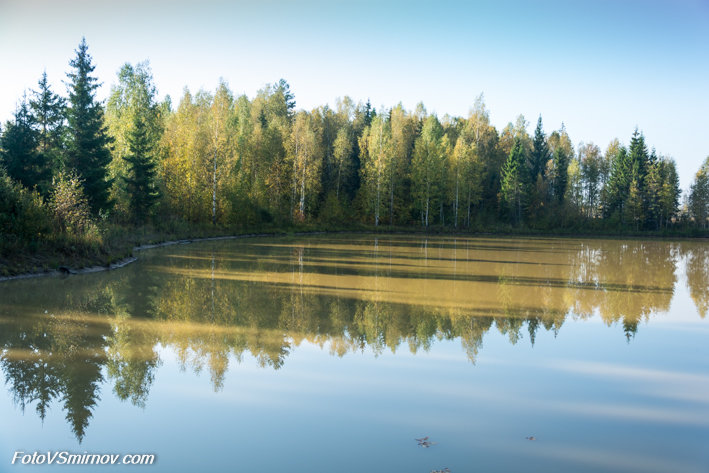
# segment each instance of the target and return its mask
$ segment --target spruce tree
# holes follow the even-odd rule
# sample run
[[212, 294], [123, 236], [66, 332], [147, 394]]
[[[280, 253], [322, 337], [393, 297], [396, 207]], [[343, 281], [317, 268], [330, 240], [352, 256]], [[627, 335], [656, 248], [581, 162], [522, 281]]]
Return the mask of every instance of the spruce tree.
[[45, 71], [38, 82], [39, 89], [33, 92], [33, 96], [30, 103], [38, 135], [38, 152], [42, 154], [45, 161], [55, 170], [59, 169], [61, 162], [61, 157], [63, 145], [65, 116], [65, 100], [51, 91]]
[[127, 164], [128, 175], [123, 177], [130, 200], [130, 209], [136, 223], [143, 223], [149, 216], [151, 208], [160, 196], [155, 184], [156, 173], [154, 160], [152, 156], [152, 145], [149, 133], [149, 128], [147, 123], [140, 114], [136, 114], [132, 128], [128, 134], [127, 138], [129, 153], [123, 157]]
[[616, 155], [612, 157], [610, 176], [608, 182], [604, 188], [603, 209], [605, 218], [610, 217], [615, 214], [622, 218], [624, 215], [623, 209], [628, 196], [631, 180], [631, 167], [628, 154], [624, 147], [620, 147]]
[[543, 180], [546, 179], [546, 165], [549, 158], [549, 151], [545, 135], [542, 128], [542, 118], [540, 114], [535, 131], [532, 151], [530, 155], [529, 170], [530, 172], [531, 182], [536, 182], [538, 175], [541, 175]]
[[631, 138], [628, 156], [630, 167], [630, 180], [635, 182], [637, 197], [642, 204], [639, 208], [636, 204], [633, 214], [637, 221], [644, 222], [647, 217], [649, 205], [648, 200], [648, 174], [650, 166], [649, 154], [645, 142], [644, 137], [636, 128]]
[[524, 170], [525, 160], [522, 142], [516, 138], [507, 160], [504, 165], [502, 170], [501, 193], [501, 199], [504, 206], [510, 213], [513, 217], [513, 220], [518, 223], [522, 220], [522, 209], [524, 201], [524, 193], [525, 187]]
[[51, 174], [49, 167], [41, 154], [37, 152], [38, 134], [34, 127], [34, 121], [25, 97], [14, 114], [14, 120], [6, 123], [5, 129], [0, 140], [0, 159], [9, 177], [19, 182], [28, 189], [36, 188], [46, 194], [49, 189], [49, 181]]
[[74, 71], [67, 74], [68, 79], [69, 105], [67, 109], [67, 147], [65, 165], [68, 169], [75, 171], [84, 182], [85, 191], [93, 213], [109, 209], [109, 188], [111, 183], [108, 177], [108, 166], [111, 160], [110, 147], [112, 141], [104, 124], [102, 105], [95, 99], [95, 92], [99, 85], [96, 78], [91, 75], [94, 70], [86, 42], [83, 37], [76, 52], [77, 57], [69, 62]]
[[564, 199], [568, 182], [568, 168], [570, 159], [565, 150], [558, 146], [553, 155], [554, 174], [553, 191], [554, 197], [559, 204], [562, 204]]

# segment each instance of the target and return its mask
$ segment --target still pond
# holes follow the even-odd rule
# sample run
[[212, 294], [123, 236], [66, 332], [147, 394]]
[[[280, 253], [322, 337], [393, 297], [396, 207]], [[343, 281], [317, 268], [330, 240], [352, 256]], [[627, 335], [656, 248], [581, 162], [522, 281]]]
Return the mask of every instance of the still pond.
[[359, 234], [228, 240], [169, 246], [140, 253], [138, 261], [117, 271], [0, 282], [0, 370], [4, 387], [0, 392], [0, 471], [95, 471], [91, 466], [11, 466], [14, 452], [151, 453], [158, 458], [153, 466], [102, 466], [98, 471], [213, 472], [526, 472], [708, 472], [709, 464], [709, 242], [705, 241], [640, 241]]

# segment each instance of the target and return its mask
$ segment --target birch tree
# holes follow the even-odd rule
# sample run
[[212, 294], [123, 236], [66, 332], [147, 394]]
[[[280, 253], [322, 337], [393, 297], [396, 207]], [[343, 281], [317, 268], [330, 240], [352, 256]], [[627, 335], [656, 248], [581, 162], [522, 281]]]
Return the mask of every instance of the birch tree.
[[373, 218], [375, 226], [379, 226], [383, 198], [387, 193], [387, 175], [391, 165], [391, 130], [388, 122], [383, 114], [379, 114], [372, 121], [370, 126], [365, 131], [360, 140], [360, 156], [362, 168], [362, 184], [369, 209], [373, 212]]
[[291, 211], [294, 221], [305, 221], [309, 203], [313, 207], [315, 198], [320, 190], [320, 172], [322, 164], [322, 154], [318, 145], [319, 141], [313, 126], [311, 115], [303, 110], [295, 114], [290, 143], [290, 158], [292, 162], [292, 186]]
[[441, 179], [444, 166], [446, 149], [443, 139], [443, 129], [435, 115], [430, 115], [425, 119], [420, 137], [415, 142], [412, 164], [412, 195], [420, 212], [422, 225], [428, 227], [431, 221], [431, 210], [438, 205], [442, 196], [443, 183]]

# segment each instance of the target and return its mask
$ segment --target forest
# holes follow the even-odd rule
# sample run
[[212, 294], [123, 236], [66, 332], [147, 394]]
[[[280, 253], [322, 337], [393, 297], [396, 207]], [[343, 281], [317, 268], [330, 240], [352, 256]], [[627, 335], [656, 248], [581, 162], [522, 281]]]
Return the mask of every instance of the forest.
[[435, 116], [421, 104], [408, 111], [400, 104], [379, 110], [345, 96], [332, 108], [326, 105], [310, 111], [296, 109], [295, 94], [284, 79], [265, 86], [254, 97], [236, 96], [222, 79], [214, 91], [185, 91], [176, 105], [169, 96], [160, 102], [148, 62], [123, 65], [105, 103], [97, 99], [98, 82], [86, 41], [82, 38], [66, 75], [66, 97], [51, 89], [46, 73], [19, 101], [13, 118], [0, 128], [0, 273], [9, 273], [46, 268], [65, 263], [104, 262], [120, 257], [142, 238], [156, 240], [188, 236], [299, 229], [406, 229], [428, 231], [635, 234], [706, 235], [709, 215], [709, 157], [703, 162], [687, 195], [681, 196], [675, 162], [649, 147], [642, 132], [635, 128], [626, 147], [616, 138], [603, 150], [593, 142], [574, 144], [563, 125], [547, 134], [540, 115], [532, 134], [523, 115], [499, 131], [492, 124], [481, 94], [467, 117]]

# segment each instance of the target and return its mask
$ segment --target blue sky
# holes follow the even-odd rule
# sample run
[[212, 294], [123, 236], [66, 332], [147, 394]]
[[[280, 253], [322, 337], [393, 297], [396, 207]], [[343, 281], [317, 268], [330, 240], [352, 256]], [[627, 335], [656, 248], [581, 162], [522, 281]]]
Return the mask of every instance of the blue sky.
[[709, 0], [640, 1], [491, 1], [487, 2], [351, 1], [299, 1], [268, 0], [255, 2], [186, 1], [0, 0], [0, 120], [9, 119], [24, 89], [33, 87], [45, 68], [56, 91], [65, 94], [64, 78], [80, 38], [85, 36], [103, 87], [98, 96], [105, 99], [122, 63], [150, 60], [159, 94], [170, 94], [176, 104], [184, 87], [214, 89], [222, 76], [235, 92], [253, 96], [262, 85], [285, 77], [295, 94], [298, 107], [309, 109], [348, 94], [356, 100], [370, 99], [374, 106], [391, 106], [401, 101], [410, 110], [421, 100], [430, 112], [466, 115], [476, 96], [483, 92], [494, 125], [500, 129], [522, 113], [530, 123], [530, 133], [540, 113], [548, 133], [564, 123], [574, 143], [595, 141], [603, 150], [615, 136], [626, 144], [637, 125], [657, 152], [676, 158], [683, 188], [687, 188], [701, 162], [709, 153]]

